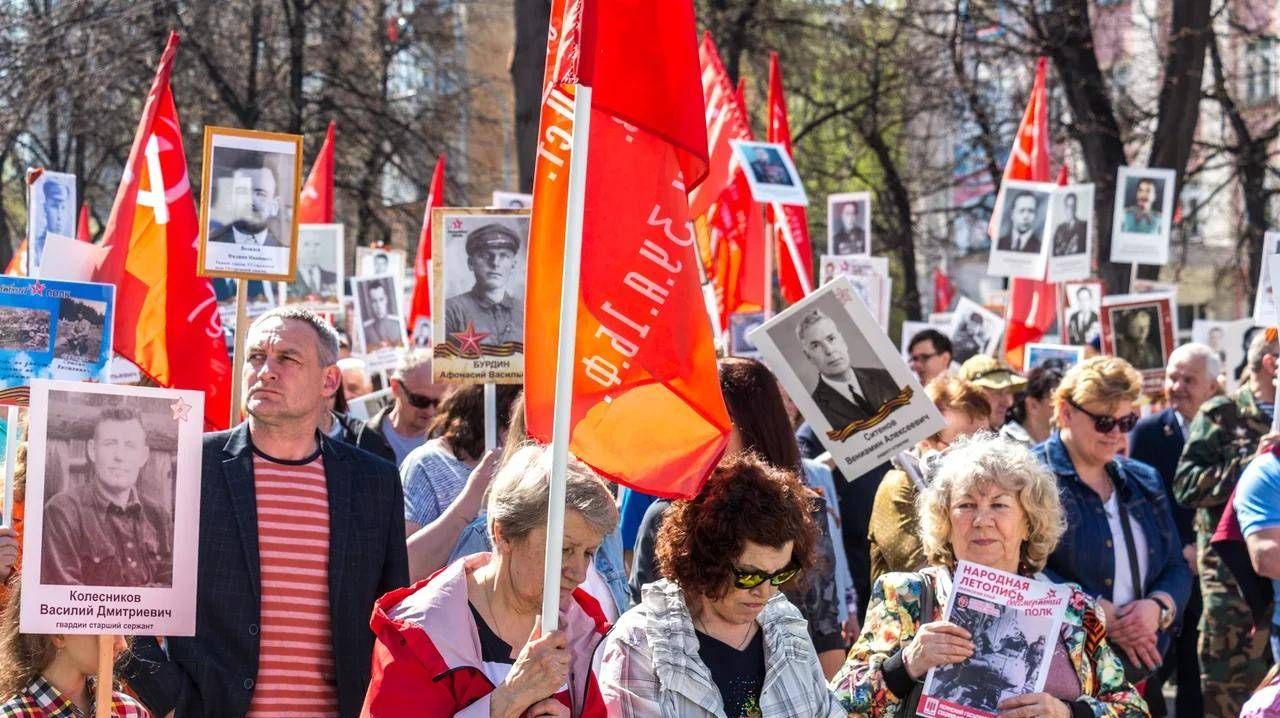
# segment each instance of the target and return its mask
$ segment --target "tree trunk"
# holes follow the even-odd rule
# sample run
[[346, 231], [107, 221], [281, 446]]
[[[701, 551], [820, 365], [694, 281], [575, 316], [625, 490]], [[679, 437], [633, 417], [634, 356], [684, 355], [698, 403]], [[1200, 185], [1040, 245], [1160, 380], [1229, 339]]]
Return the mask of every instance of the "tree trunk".
[[514, 91], [515, 134], [520, 191], [532, 192], [538, 140], [538, 130], [548, 34], [550, 23], [550, 0], [514, 0], [515, 26], [515, 45], [510, 69]]

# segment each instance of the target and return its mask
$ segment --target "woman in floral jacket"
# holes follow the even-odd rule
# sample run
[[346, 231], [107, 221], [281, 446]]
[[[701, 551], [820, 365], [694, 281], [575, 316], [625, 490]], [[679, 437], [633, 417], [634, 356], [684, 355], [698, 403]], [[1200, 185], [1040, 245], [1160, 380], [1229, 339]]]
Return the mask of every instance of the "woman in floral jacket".
[[[985, 434], [958, 442], [947, 451], [931, 485], [919, 498], [922, 541], [929, 568], [915, 573], [889, 573], [879, 579], [873, 589], [863, 632], [831, 685], [850, 715], [895, 718], [909, 713], [905, 701], [930, 669], [961, 663], [973, 656], [991, 653], [991, 646], [976, 646], [969, 632], [940, 618], [951, 591], [951, 573], [958, 559], [1029, 577], [1039, 572], [1065, 529], [1054, 477], [1041, 467], [1027, 449], [1009, 440]], [[1134, 718], [1149, 715], [1147, 705], [1134, 687], [1125, 681], [1121, 663], [1108, 644], [1100, 612], [1093, 601], [1072, 584], [1067, 584], [1072, 593], [1056, 645], [1043, 651], [1051, 663], [1043, 691], [1023, 694], [1016, 688], [1001, 693], [998, 708], [1003, 718], [1079, 718], [1086, 717]], [[926, 586], [933, 592], [932, 615], [922, 617], [921, 595]]]

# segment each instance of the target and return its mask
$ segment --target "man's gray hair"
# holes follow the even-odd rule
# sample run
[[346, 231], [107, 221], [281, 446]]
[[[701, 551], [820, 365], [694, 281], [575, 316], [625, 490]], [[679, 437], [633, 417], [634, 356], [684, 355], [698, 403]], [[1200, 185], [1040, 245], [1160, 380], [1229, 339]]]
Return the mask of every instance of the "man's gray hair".
[[261, 323], [268, 319], [275, 318], [283, 320], [296, 320], [306, 323], [315, 331], [317, 338], [317, 352], [322, 366], [326, 367], [337, 364], [338, 359], [339, 343], [337, 331], [326, 321], [310, 310], [297, 306], [285, 306], [269, 310], [258, 316], [249, 327], [250, 332]]
[[[546, 525], [549, 500], [551, 457], [550, 447], [529, 443], [513, 452], [499, 470], [489, 490], [487, 509], [487, 525], [491, 541], [495, 536], [495, 526], [501, 526], [502, 534], [509, 540], [521, 540], [535, 529]], [[589, 466], [570, 456], [566, 479], [565, 509], [578, 512], [603, 538], [618, 526], [619, 514], [613, 495], [605, 483]]]
[[801, 317], [800, 321], [797, 326], [796, 333], [797, 338], [803, 345], [804, 339], [804, 334], [808, 328], [821, 321], [831, 319], [825, 313], [818, 309], [812, 309]]
[[391, 373], [391, 378], [402, 379], [405, 375], [410, 374], [421, 368], [430, 366], [432, 352], [428, 349], [412, 348], [401, 352], [397, 363]]
[[1223, 369], [1220, 355], [1210, 347], [1202, 343], [1192, 342], [1176, 347], [1168, 359], [1168, 368], [1182, 360], [1198, 359], [1203, 361], [1205, 376], [1210, 382], [1216, 381]]
[[1247, 354], [1248, 365], [1251, 371], [1256, 373], [1261, 369], [1263, 360], [1267, 355], [1276, 354], [1280, 349], [1280, 343], [1275, 339], [1268, 339], [1268, 329], [1260, 329], [1253, 337], [1250, 343]]

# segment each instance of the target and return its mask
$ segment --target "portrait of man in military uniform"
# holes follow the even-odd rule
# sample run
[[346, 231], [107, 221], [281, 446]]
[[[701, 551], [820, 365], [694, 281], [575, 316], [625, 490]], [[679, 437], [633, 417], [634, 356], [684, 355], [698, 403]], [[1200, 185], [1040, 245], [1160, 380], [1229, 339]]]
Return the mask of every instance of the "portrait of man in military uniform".
[[1112, 317], [1116, 355], [1126, 360], [1138, 370], [1160, 369], [1165, 365], [1159, 319], [1155, 307], [1132, 308], [1116, 309]]
[[385, 348], [403, 346], [405, 332], [402, 318], [400, 314], [400, 304], [393, 280], [389, 275], [381, 277], [359, 278], [353, 280], [357, 302], [357, 313], [360, 321], [359, 336], [362, 341], [364, 353], [368, 353]]
[[524, 308], [522, 295], [524, 268], [522, 253], [524, 232], [516, 228], [525, 221], [505, 218], [485, 218], [484, 223], [465, 232], [466, 267], [471, 278], [468, 283], [461, 272], [451, 273], [451, 278], [463, 280], [453, 282], [445, 303], [445, 337], [440, 338], [466, 350], [471, 337], [475, 344], [483, 346], [523, 345]]

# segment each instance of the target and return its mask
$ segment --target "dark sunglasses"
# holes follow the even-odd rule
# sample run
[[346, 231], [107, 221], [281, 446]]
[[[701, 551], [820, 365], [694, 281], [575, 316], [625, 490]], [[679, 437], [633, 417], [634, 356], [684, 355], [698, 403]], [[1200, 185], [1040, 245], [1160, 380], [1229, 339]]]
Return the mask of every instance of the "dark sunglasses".
[[1132, 412], [1122, 417], [1114, 417], [1107, 415], [1098, 415], [1088, 411], [1068, 397], [1067, 404], [1094, 420], [1094, 428], [1098, 433], [1107, 434], [1118, 427], [1122, 433], [1128, 433], [1134, 428], [1139, 419], [1138, 414]]
[[731, 568], [735, 576], [734, 586], [741, 589], [749, 589], [757, 587], [766, 581], [770, 582], [773, 586], [781, 586], [796, 576], [802, 570], [798, 567], [789, 566], [777, 571], [770, 573], [742, 570], [735, 567]]
[[401, 390], [405, 395], [408, 401], [414, 408], [421, 409], [430, 409], [438, 407], [441, 402], [441, 399], [426, 396], [410, 392], [400, 379], [393, 379], [399, 385]]

